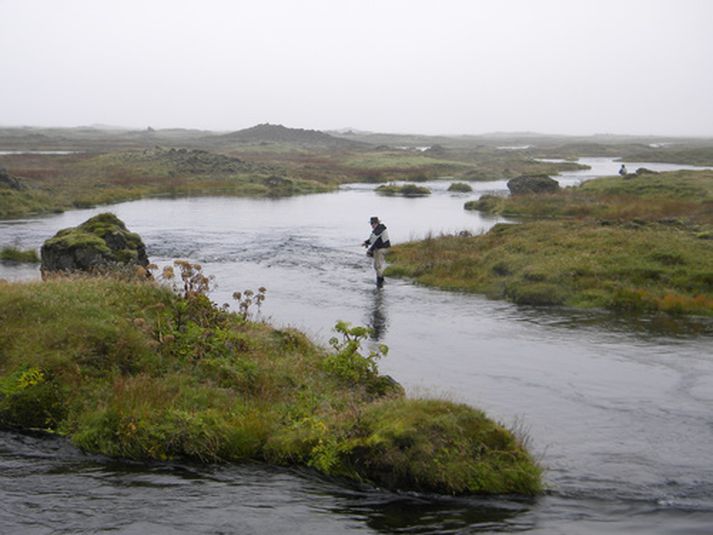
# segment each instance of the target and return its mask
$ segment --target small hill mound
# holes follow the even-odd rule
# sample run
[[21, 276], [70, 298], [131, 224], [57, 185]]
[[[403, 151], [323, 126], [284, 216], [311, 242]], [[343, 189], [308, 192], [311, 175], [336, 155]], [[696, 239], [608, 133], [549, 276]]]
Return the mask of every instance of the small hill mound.
[[333, 136], [318, 130], [313, 130], [289, 128], [282, 125], [274, 125], [267, 123], [227, 134], [211, 137], [211, 142], [227, 144], [236, 143], [254, 144], [265, 143], [279, 143], [294, 144], [302, 146], [310, 146], [336, 148], [363, 147], [367, 144]]

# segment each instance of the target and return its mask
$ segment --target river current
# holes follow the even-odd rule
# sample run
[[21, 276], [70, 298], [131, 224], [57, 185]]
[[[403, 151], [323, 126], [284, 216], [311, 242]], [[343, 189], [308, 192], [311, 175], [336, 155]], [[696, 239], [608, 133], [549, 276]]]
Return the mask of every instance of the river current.
[[[59, 229], [78, 224], [100, 211], [112, 211], [145, 240], [151, 260], [160, 265], [181, 257], [200, 262], [214, 279], [213, 301], [230, 304], [233, 291], [266, 286], [268, 295], [260, 314], [275, 325], [296, 327], [325, 344], [337, 319], [374, 327], [377, 339], [391, 349], [379, 367], [403, 384], [409, 395], [439, 397], [471, 404], [527, 436], [530, 448], [543, 464], [548, 491], [541, 497], [456, 498], [396, 493], [325, 479], [306, 469], [280, 469], [258, 464], [238, 465], [140, 464], [86, 455], [61, 439], [0, 431], [0, 533], [318, 533], [447, 533], [522, 532], [544, 534], [710, 534], [713, 527], [713, 325], [703, 320], [674, 322], [653, 318], [625, 318], [606, 313], [521, 307], [468, 294], [428, 289], [404, 280], [388, 279], [384, 290], [375, 289], [372, 267], [360, 244], [370, 233], [369, 216], [381, 216], [394, 243], [465, 230], [475, 234], [486, 231], [499, 220], [463, 210], [463, 203], [484, 193], [505, 191], [505, 181], [473, 183], [473, 194], [451, 194], [446, 180], [426, 183], [434, 191], [430, 197], [411, 199], [377, 196], [372, 185], [350, 185], [332, 193], [273, 200], [224, 198], [150, 199], [44, 217], [0, 222], [0, 244], [36, 249]], [[598, 176], [616, 174], [619, 164], [609, 159], [583, 159], [593, 168], [557, 177], [564, 186]], [[37, 268], [0, 265], [1, 279], [38, 279]], [[662, 164], [626, 164], [632, 171], [641, 166], [660, 171], [685, 167]]]

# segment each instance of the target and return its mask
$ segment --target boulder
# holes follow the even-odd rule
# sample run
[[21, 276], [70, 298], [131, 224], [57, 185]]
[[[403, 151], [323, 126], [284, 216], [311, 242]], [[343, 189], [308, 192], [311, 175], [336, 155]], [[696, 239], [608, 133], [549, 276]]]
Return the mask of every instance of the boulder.
[[5, 186], [17, 190], [21, 190], [26, 189], [25, 185], [23, 184], [17, 179], [9, 175], [6, 169], [0, 166], [0, 186]]
[[102, 213], [91, 218], [79, 226], [61, 230], [53, 237], [45, 241], [41, 249], [41, 269], [43, 274], [61, 271], [93, 271], [109, 268], [125, 266], [147, 266], [149, 262], [143, 241], [138, 234], [130, 232], [118, 217], [110, 213]]
[[522, 176], [512, 179], [507, 182], [507, 185], [512, 195], [517, 195], [533, 193], [539, 193], [554, 192], [560, 189], [559, 183], [555, 180], [546, 175], [534, 175], [530, 176]]

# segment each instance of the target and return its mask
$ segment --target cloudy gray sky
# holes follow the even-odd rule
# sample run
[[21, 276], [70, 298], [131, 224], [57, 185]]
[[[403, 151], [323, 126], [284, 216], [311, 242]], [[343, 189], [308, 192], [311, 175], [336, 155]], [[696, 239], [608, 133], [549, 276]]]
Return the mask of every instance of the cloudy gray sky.
[[266, 122], [301, 128], [327, 129], [347, 127], [374, 131], [453, 134], [516, 131], [574, 134], [609, 133], [713, 136], [713, 1], [707, 0], [169, 0], [0, 0], [0, 125], [74, 126], [99, 123], [135, 127], [185, 127], [231, 131]]

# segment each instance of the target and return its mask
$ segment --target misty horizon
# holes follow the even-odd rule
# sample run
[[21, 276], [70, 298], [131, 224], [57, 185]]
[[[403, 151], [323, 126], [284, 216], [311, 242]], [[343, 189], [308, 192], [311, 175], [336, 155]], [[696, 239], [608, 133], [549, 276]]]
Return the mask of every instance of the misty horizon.
[[250, 2], [211, 0], [197, 4], [187, 1], [113, 2], [26, 0], [1, 0], [0, 11], [0, 67], [4, 80], [0, 87], [0, 125], [51, 128], [116, 125], [124, 129], [192, 129], [227, 133], [265, 123], [325, 131], [351, 129], [370, 132], [449, 136], [509, 133], [573, 136], [612, 135], [671, 137], [713, 137], [713, 71], [710, 67], [713, 37], [707, 26], [713, 18], [713, 3], [702, 0], [612, 0], [569, 2], [564, 0], [444, 1], [436, 5], [420, 0], [350, 1], [335, 3], [324, 0]]

